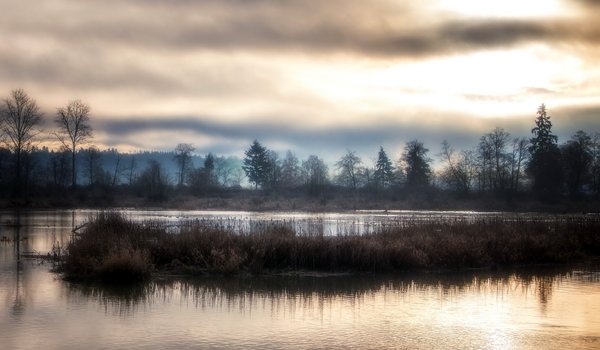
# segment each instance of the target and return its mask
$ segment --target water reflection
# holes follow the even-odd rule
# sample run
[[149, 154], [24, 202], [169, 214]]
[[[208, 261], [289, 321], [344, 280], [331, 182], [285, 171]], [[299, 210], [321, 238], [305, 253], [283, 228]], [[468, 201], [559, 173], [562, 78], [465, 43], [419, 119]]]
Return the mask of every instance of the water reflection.
[[217, 308], [245, 313], [259, 305], [269, 304], [273, 301], [300, 302], [305, 306], [323, 308], [329, 301], [342, 300], [359, 306], [369, 297], [376, 295], [400, 297], [404, 299], [425, 295], [435, 296], [442, 303], [464, 295], [483, 295], [501, 298], [516, 294], [536, 297], [540, 312], [545, 312], [555, 286], [559, 286], [565, 281], [596, 287], [600, 280], [600, 272], [582, 272], [564, 268], [538, 268], [530, 271], [502, 272], [479, 271], [472, 273], [435, 273], [398, 276], [360, 275], [317, 277], [270, 276], [237, 278], [165, 278], [149, 283], [126, 285], [68, 283], [66, 289], [68, 298], [76, 299], [89, 298], [102, 305], [113, 314], [133, 315], [139, 306], [147, 307], [157, 300], [161, 302], [176, 300], [200, 309]]
[[0, 212], [0, 239], [0, 347], [10, 349], [155, 348], [404, 348], [519, 348], [529, 349], [600, 348], [600, 264], [591, 264], [561, 268], [537, 268], [508, 271], [480, 271], [383, 276], [367, 275], [327, 277], [280, 277], [184, 279], [167, 277], [145, 284], [123, 286], [69, 283], [49, 271], [51, 267], [23, 257], [26, 252], [48, 252], [56, 245], [66, 246], [74, 228], [89, 219], [90, 211], [37, 211], [28, 213]]
[[79, 305], [84, 303], [114, 322], [115, 317], [125, 323], [159, 324], [161, 331], [178, 334], [178, 346], [253, 348], [289, 348], [304, 344], [308, 347], [331, 348], [518, 348], [592, 348], [600, 344], [600, 274], [596, 266], [583, 266], [576, 269], [540, 268], [520, 271], [423, 274], [396, 276], [277, 277], [188, 279], [170, 278], [129, 288], [84, 284], [63, 284], [68, 305]]

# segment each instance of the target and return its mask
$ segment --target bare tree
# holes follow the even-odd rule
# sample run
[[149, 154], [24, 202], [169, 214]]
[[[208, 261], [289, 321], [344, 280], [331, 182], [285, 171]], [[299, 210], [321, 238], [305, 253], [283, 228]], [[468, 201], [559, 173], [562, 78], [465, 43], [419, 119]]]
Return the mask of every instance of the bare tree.
[[306, 186], [311, 194], [323, 194], [324, 188], [329, 181], [328, 176], [328, 169], [326, 165], [322, 159], [315, 155], [310, 155], [306, 160], [302, 162], [302, 177]]
[[114, 187], [117, 183], [118, 178], [122, 169], [121, 170], [120, 165], [122, 158], [122, 154], [116, 152], [116, 162], [114, 171], [112, 179], [112, 186]]
[[22, 162], [24, 154], [30, 150], [34, 138], [37, 134], [36, 128], [41, 122], [42, 115], [34, 99], [30, 98], [24, 90], [20, 89], [12, 90], [9, 98], [4, 99], [4, 105], [1, 111], [1, 129], [4, 136], [4, 140], [7, 146], [13, 154], [15, 158], [15, 171], [16, 189], [18, 193], [21, 189], [21, 180]]
[[63, 147], [56, 152], [52, 153], [51, 160], [51, 171], [53, 180], [53, 184], [56, 186], [65, 187], [69, 185], [68, 177], [71, 172], [69, 161], [70, 152]]
[[128, 184], [131, 186], [133, 184], [136, 172], [137, 165], [135, 159], [135, 155], [131, 155], [131, 159], [129, 167], [127, 170], [128, 170], [128, 176], [127, 174], [128, 180]]
[[84, 163], [84, 169], [87, 175], [89, 186], [93, 185], [97, 183], [103, 182], [104, 172], [101, 165], [101, 155], [99, 150], [95, 147], [91, 147], [86, 150], [85, 154]]
[[473, 178], [476, 171], [475, 170], [476, 157], [473, 153], [473, 151], [464, 151], [458, 152], [449, 144], [447, 140], [442, 141], [442, 148], [438, 156], [442, 162], [446, 163], [446, 166], [442, 169], [440, 179], [443, 183], [451, 189], [462, 195], [466, 195], [471, 190]]
[[176, 146], [175, 150], [175, 154], [174, 158], [177, 163], [178, 167], [178, 186], [181, 187], [186, 179], [187, 174], [188, 170], [192, 167], [192, 158], [191, 153], [196, 149], [190, 144], [185, 143], [181, 143]]
[[520, 181], [523, 170], [523, 163], [526, 161], [528, 153], [529, 140], [525, 138], [516, 138], [512, 141], [511, 166], [511, 190], [514, 192], [518, 192], [520, 184]]
[[357, 186], [357, 174], [359, 171], [359, 167], [362, 161], [354, 152], [348, 150], [346, 154], [336, 163], [336, 168], [340, 170], [339, 181], [344, 185], [351, 188], [356, 192]]
[[299, 161], [292, 151], [288, 150], [285, 157], [282, 162], [281, 177], [281, 182], [283, 187], [290, 188], [297, 186], [299, 182], [300, 174], [300, 168]]
[[592, 140], [592, 160], [591, 171], [592, 175], [591, 180], [591, 188], [594, 193], [598, 196], [600, 195], [600, 133], [596, 133]]
[[496, 127], [493, 131], [484, 135], [480, 139], [480, 143], [479, 148], [482, 167], [481, 171], [484, 175], [485, 182], [490, 190], [502, 192], [507, 188], [510, 172], [510, 156], [505, 149], [510, 140], [510, 134], [501, 128]]
[[92, 129], [90, 125], [89, 113], [91, 108], [80, 100], [75, 100], [68, 103], [66, 107], [58, 108], [57, 115], [55, 120], [60, 130], [55, 134], [59, 140], [66, 149], [71, 152], [72, 182], [72, 186], [75, 187], [77, 182], [76, 165], [76, 155], [77, 147], [92, 137]]

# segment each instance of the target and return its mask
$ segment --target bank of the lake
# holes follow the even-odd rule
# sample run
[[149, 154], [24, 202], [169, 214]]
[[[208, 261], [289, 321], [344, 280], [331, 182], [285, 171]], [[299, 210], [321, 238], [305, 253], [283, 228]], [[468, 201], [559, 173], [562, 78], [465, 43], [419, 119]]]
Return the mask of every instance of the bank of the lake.
[[454, 210], [524, 212], [568, 213], [599, 212], [600, 204], [600, 197], [556, 198], [552, 201], [541, 201], [527, 193], [519, 193], [508, 196], [500, 196], [492, 194], [468, 195], [458, 196], [435, 190], [427, 193], [412, 194], [408, 193], [397, 194], [389, 193], [378, 194], [342, 191], [331, 191], [317, 195], [292, 192], [281, 192], [257, 191], [245, 189], [233, 189], [215, 193], [196, 195], [183, 191], [159, 198], [139, 196], [110, 187], [104, 188], [78, 189], [56, 193], [43, 193], [15, 198], [0, 198], [0, 208], [11, 209], [49, 210], [86, 208], [93, 209], [126, 208], [176, 210], [206, 210], [255, 211], [259, 212], [276, 211], [332, 212], [360, 210], [437, 210], [441, 211]]
[[195, 220], [180, 226], [176, 234], [169, 231], [168, 227], [159, 223], [150, 224], [131, 221], [116, 213], [100, 213], [69, 243], [61, 258], [61, 269], [67, 278], [83, 280], [143, 280], [157, 273], [181, 273], [198, 275], [217, 274], [254, 274], [297, 271], [340, 272], [382, 272], [479, 268], [493, 268], [533, 264], [566, 263], [600, 256], [600, 216], [568, 217], [558, 220], [516, 218], [509, 220], [487, 217], [470, 220], [447, 220], [423, 222], [400, 221], [379, 227], [376, 231], [360, 234], [349, 232], [329, 236], [307, 232], [299, 234], [290, 226], [280, 222], [264, 222], [255, 224], [250, 232], [237, 232], [225, 223]]

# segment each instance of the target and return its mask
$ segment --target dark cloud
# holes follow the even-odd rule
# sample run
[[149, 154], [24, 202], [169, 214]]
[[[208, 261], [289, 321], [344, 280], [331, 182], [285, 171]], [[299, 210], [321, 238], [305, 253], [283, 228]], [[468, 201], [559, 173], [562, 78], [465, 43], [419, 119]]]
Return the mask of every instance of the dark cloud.
[[435, 19], [432, 15], [418, 14], [405, 7], [396, 8], [386, 1], [331, 1], [317, 2], [261, 0], [241, 1], [138, 1], [107, 1], [114, 10], [109, 12], [105, 10], [93, 11], [103, 5], [73, 6], [81, 11], [90, 10], [84, 17], [72, 17], [56, 22], [53, 16], [32, 15], [40, 21], [21, 21], [11, 13], [4, 20], [4, 31], [15, 31], [76, 43], [89, 41], [108, 44], [169, 50], [237, 50], [306, 51], [312, 54], [341, 52], [369, 56], [392, 56], [408, 58], [449, 54], [460, 52], [507, 47], [531, 42], [596, 43], [600, 42], [600, 29], [594, 16], [570, 20], [560, 19], [519, 20], [509, 19], [492, 19], [482, 20], [447, 18]]
[[555, 132], [559, 137], [561, 142], [564, 142], [579, 130], [582, 130], [590, 134], [600, 134], [600, 105], [595, 106], [573, 106], [561, 107], [554, 109], [550, 106], [547, 113], [551, 116], [551, 118]]
[[63, 86], [74, 86], [80, 89], [113, 89], [117, 90], [125, 88], [149, 89], [158, 92], [180, 91], [183, 87], [182, 83], [172, 77], [148, 69], [144, 69], [134, 62], [112, 62], [105, 60], [99, 55], [94, 55], [92, 60], [87, 54], [67, 54], [61, 53], [51, 54], [34, 57], [20, 54], [6, 50], [0, 50], [0, 75], [5, 81], [34, 82], [49, 86], [57, 84]]
[[[433, 141], [432, 135], [438, 136], [441, 131], [434, 128], [415, 125], [408, 127], [404, 126], [374, 125], [369, 127], [343, 126], [319, 129], [306, 129], [295, 127], [289, 127], [276, 123], [239, 123], [231, 125], [214, 122], [215, 118], [182, 117], [147, 120], [134, 120], [125, 118], [117, 120], [101, 120], [96, 123], [96, 127], [111, 138], [120, 141], [138, 138], [146, 133], [167, 132], [177, 132], [196, 133], [200, 139], [203, 135], [220, 140], [205, 151], [217, 152], [221, 150], [228, 154], [241, 154], [239, 146], [240, 141], [248, 143], [257, 138], [266, 144], [286, 144], [301, 155], [318, 154], [331, 160], [346, 149], [351, 149], [366, 154], [375, 153], [380, 144], [392, 148], [400, 143], [417, 138], [428, 141]], [[439, 125], [447, 133], [446, 137], [456, 140], [463, 139], [469, 136], [468, 132], [464, 132], [464, 128], [451, 128]], [[173, 139], [173, 147], [178, 141]]]
[[[256, 138], [268, 146], [273, 145], [285, 144], [300, 155], [317, 154], [325, 157], [329, 161], [333, 161], [348, 149], [359, 152], [364, 157], [375, 155], [380, 144], [391, 151], [401, 149], [405, 142], [415, 139], [422, 140], [434, 155], [439, 151], [441, 141], [447, 139], [456, 149], [469, 149], [475, 147], [480, 136], [497, 126], [506, 129], [514, 137], [529, 137], [536, 117], [534, 108], [530, 116], [517, 116], [510, 118], [472, 118], [447, 115], [425, 116], [429, 123], [423, 124], [374, 124], [370, 126], [357, 126], [343, 125], [320, 129], [302, 128], [287, 126], [282, 123], [245, 122], [232, 125], [216, 122], [217, 118], [201, 117], [167, 117], [149, 120], [119, 119], [101, 119], [96, 121], [95, 127], [109, 138], [121, 143], [142, 138], [147, 133], [192, 133], [198, 135], [198, 139], [207, 136], [217, 141], [206, 149], [199, 148], [198, 152], [212, 152], [241, 155], [240, 143], [249, 143]], [[600, 131], [600, 105], [589, 107], [565, 107], [554, 109], [548, 107], [552, 118], [555, 132], [559, 137], [559, 142], [564, 142], [578, 130], [584, 130], [592, 134]], [[180, 141], [172, 140], [172, 148]]]
[[[420, 139], [436, 150], [443, 139], [448, 139], [459, 147], [470, 147], [469, 142], [475, 142], [479, 136], [476, 132], [457, 125], [450, 126], [445, 123], [436, 127], [417, 125], [374, 125], [370, 127], [343, 126], [314, 130], [285, 127], [279, 125], [256, 123], [239, 123], [235, 125], [228, 125], [192, 118], [166, 118], [152, 121], [118, 120], [97, 122], [97, 128], [110, 139], [117, 143], [132, 142], [133, 147], [141, 147], [143, 142], [138, 145], [135, 140], [143, 139], [146, 134], [159, 133], [195, 133], [200, 141], [204, 135], [217, 140], [205, 150], [199, 148], [198, 152], [219, 152], [242, 155], [239, 143], [249, 143], [256, 138], [268, 146], [285, 144], [300, 155], [317, 154], [332, 161], [348, 148], [364, 155], [374, 154], [380, 145], [392, 150], [412, 139]], [[172, 140], [173, 148], [179, 140]]]

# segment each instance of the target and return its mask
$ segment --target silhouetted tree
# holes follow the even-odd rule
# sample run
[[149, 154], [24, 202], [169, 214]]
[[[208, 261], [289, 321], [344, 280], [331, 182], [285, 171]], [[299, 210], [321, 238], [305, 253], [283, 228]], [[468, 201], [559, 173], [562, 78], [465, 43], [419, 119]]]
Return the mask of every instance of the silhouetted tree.
[[552, 132], [552, 124], [548, 115], [544, 103], [538, 108], [537, 117], [535, 121], [536, 125], [532, 130], [534, 137], [530, 139], [530, 146], [529, 150], [531, 155], [527, 170], [531, 177], [533, 182], [533, 190], [541, 199], [548, 200], [554, 199], [560, 194], [563, 176], [559, 149], [557, 145], [557, 138]]
[[169, 180], [158, 160], [150, 159], [147, 166], [136, 180], [135, 184], [140, 190], [143, 193], [153, 200], [161, 200], [165, 198]]
[[499, 193], [504, 191], [510, 182], [509, 178], [510, 172], [510, 157], [506, 150], [507, 145], [510, 139], [510, 134], [501, 128], [496, 127], [493, 131], [484, 135], [480, 138], [479, 149], [479, 156], [481, 168], [480, 173], [482, 177], [482, 190], [490, 189]]
[[240, 186], [243, 179], [244, 173], [242, 169], [242, 163], [239, 158], [235, 157], [215, 157], [215, 174], [217, 182], [220, 186], [227, 187], [231, 187]]
[[267, 168], [268, 172], [267, 175], [266, 184], [272, 189], [276, 189], [280, 186], [281, 178], [281, 161], [277, 152], [268, 149], [267, 154], [268, 164]]
[[414, 140], [406, 143], [402, 157], [402, 161], [404, 165], [406, 177], [406, 184], [407, 188], [413, 190], [425, 188], [429, 186], [431, 175], [430, 163], [431, 161], [427, 156], [428, 150], [422, 143], [417, 140]]
[[194, 169], [189, 172], [189, 178], [188, 182], [193, 191], [197, 193], [201, 193], [206, 191], [212, 189], [217, 186], [217, 182], [215, 174], [215, 159], [211, 152], [205, 158], [203, 164], [203, 168]]
[[299, 160], [292, 152], [288, 150], [285, 157], [282, 162], [281, 171], [281, 183], [283, 187], [290, 188], [297, 186], [299, 183], [300, 171]]
[[593, 159], [593, 146], [591, 137], [586, 133], [584, 131], [580, 130], [565, 144], [561, 146], [561, 150], [567, 186], [570, 196], [575, 197], [580, 194], [582, 186], [589, 177]]
[[117, 185], [120, 175], [123, 170], [121, 167], [121, 163], [123, 155], [117, 152], [115, 152], [116, 160], [111, 184], [113, 187]]
[[528, 153], [529, 141], [525, 138], [515, 138], [512, 142], [512, 149], [510, 163], [510, 188], [512, 192], [518, 192], [519, 190], [521, 178], [522, 178], [523, 166], [527, 160]]
[[260, 186], [264, 186], [269, 177], [270, 167], [270, 162], [267, 149], [260, 144], [257, 140], [254, 140], [249, 149], [245, 151], [245, 156], [242, 168], [251, 183], [254, 183], [256, 190], [260, 184]]
[[391, 161], [388, 157], [382, 146], [381, 146], [378, 154], [378, 158], [375, 166], [375, 170], [373, 174], [375, 185], [377, 189], [383, 189], [388, 188], [392, 184], [394, 177], [394, 168]]
[[341, 184], [354, 190], [354, 192], [357, 188], [358, 182], [358, 174], [360, 171], [360, 165], [363, 161], [354, 153], [356, 152], [349, 151], [336, 163], [336, 167], [340, 172], [338, 179]]
[[[6, 148], [0, 146], [0, 190], [4, 190], [4, 188], [10, 186], [12, 178], [10, 174], [11, 160], [11, 152]], [[4, 193], [0, 192], [0, 196]]]
[[600, 195], [600, 133], [596, 133], [592, 140], [592, 154], [591, 177], [591, 189], [596, 195]]
[[177, 164], [178, 168], [178, 186], [180, 187], [184, 185], [184, 183], [187, 178], [187, 173], [192, 166], [192, 160], [191, 155], [195, 148], [190, 144], [185, 143], [181, 143], [176, 146], [174, 158]]
[[323, 160], [315, 155], [310, 155], [306, 160], [302, 162], [302, 176], [310, 194], [322, 194], [325, 186], [328, 182], [328, 169]]
[[474, 163], [470, 152], [463, 152], [458, 155], [446, 139], [442, 143], [442, 150], [438, 155], [441, 161], [445, 163], [445, 166], [442, 170], [440, 176], [440, 180], [451, 190], [463, 195], [467, 194], [471, 189], [471, 184], [474, 172]]
[[129, 166], [127, 170], [128, 172], [127, 178], [129, 186], [133, 185], [135, 178], [137, 165], [136, 163], [136, 159], [134, 155], [131, 155], [131, 158]]
[[59, 140], [62, 144], [64, 148], [71, 152], [72, 187], [75, 187], [77, 179], [76, 170], [76, 159], [77, 147], [86, 142], [92, 135], [92, 129], [90, 125], [90, 120], [89, 115], [90, 109], [88, 105], [79, 100], [75, 100], [68, 103], [66, 107], [58, 108], [55, 121], [59, 129], [56, 135]]
[[84, 151], [84, 169], [88, 180], [88, 184], [90, 185], [107, 183], [107, 177], [111, 176], [103, 169], [101, 161], [101, 156], [100, 151], [95, 147], [93, 146]]
[[36, 127], [41, 123], [42, 115], [37, 104], [33, 99], [29, 97], [23, 89], [12, 90], [9, 98], [4, 99], [3, 107], [0, 111], [1, 112], [0, 125], [5, 143], [14, 156], [15, 162], [14, 161], [15, 190], [17, 194], [21, 193], [23, 181], [22, 172], [22, 162], [24, 155], [31, 150], [34, 138], [37, 134]]
[[216, 185], [215, 170], [215, 160], [213, 154], [209, 152], [205, 158], [204, 162], [203, 163], [204, 168], [203, 168], [206, 174], [208, 185], [212, 187]]
[[493, 189], [499, 191], [503, 191], [507, 185], [507, 180], [509, 173], [509, 158], [506, 151], [506, 147], [511, 135], [502, 128], [497, 127], [487, 136], [492, 147], [492, 157], [494, 166]]
[[483, 137], [481, 137], [477, 149], [477, 169], [478, 187], [479, 191], [486, 191], [492, 189], [493, 169], [493, 163], [492, 159], [493, 155], [492, 145]]
[[69, 177], [72, 173], [71, 168], [70, 170], [71, 164], [69, 158], [71, 154], [69, 150], [63, 147], [59, 151], [52, 154], [50, 159], [51, 163], [51, 170], [53, 181], [54, 186], [64, 187], [68, 186], [69, 182]]

